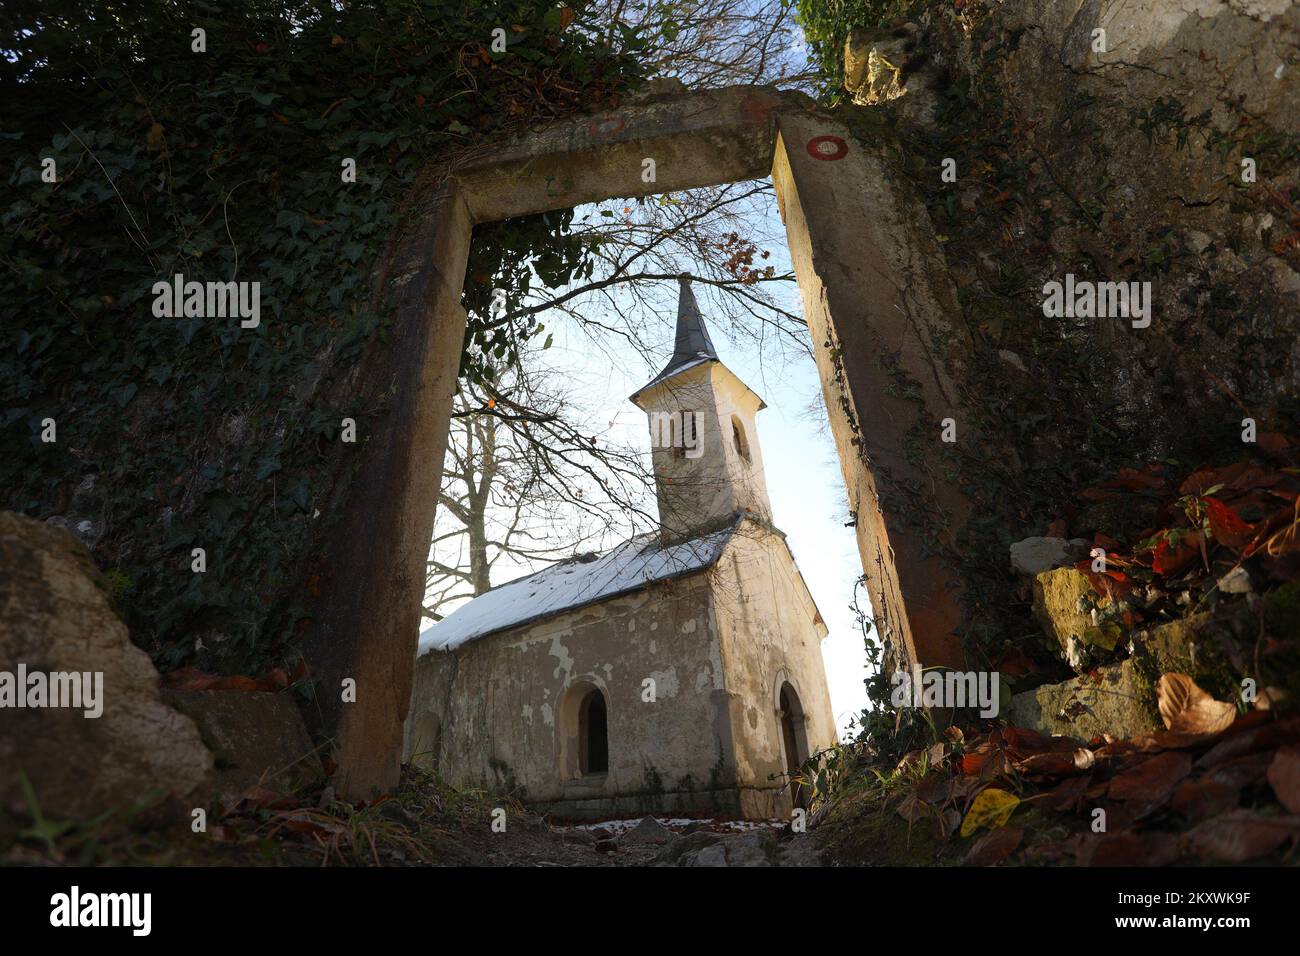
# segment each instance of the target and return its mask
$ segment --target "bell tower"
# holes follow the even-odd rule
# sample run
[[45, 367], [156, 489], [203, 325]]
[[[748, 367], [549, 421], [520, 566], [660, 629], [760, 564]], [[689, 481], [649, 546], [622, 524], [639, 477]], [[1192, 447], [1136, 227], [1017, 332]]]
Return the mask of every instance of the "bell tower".
[[720, 525], [738, 512], [747, 512], [770, 523], [771, 515], [755, 421], [765, 403], [719, 360], [691, 288], [688, 275], [681, 277], [674, 353], [663, 370], [630, 398], [648, 414], [661, 531], [665, 540], [687, 538]]

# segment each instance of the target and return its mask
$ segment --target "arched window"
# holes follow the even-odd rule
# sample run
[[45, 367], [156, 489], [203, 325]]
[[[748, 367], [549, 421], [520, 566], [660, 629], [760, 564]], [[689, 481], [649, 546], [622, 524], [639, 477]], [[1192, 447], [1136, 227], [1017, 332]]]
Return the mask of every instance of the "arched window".
[[581, 702], [579, 713], [579, 768], [582, 775], [605, 773], [608, 769], [608, 743], [606, 702], [603, 694], [597, 689], [592, 689]]
[[738, 454], [747, 461], [750, 460], [750, 453], [745, 433], [744, 427], [738, 417], [733, 415], [731, 420], [734, 446]]

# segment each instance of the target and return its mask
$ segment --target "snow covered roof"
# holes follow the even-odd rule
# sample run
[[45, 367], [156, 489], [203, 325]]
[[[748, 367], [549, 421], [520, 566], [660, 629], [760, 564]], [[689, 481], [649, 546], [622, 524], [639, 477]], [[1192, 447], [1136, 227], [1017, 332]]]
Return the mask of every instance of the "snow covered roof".
[[656, 532], [635, 537], [602, 555], [580, 555], [488, 591], [458, 608], [443, 620], [420, 632], [418, 655], [435, 650], [449, 650], [481, 637], [644, 588], [648, 584], [703, 570], [715, 564], [743, 518], [724, 529], [663, 547]]

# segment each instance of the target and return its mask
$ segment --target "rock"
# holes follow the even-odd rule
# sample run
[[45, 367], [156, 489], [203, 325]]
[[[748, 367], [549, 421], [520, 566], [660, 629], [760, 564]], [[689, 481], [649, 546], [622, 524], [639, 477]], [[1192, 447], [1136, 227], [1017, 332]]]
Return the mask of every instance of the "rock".
[[854, 103], [874, 106], [898, 99], [901, 112], [914, 122], [931, 124], [938, 101], [938, 72], [918, 45], [921, 31], [916, 23], [906, 22], [894, 28], [870, 30], [853, 30], [847, 39], [844, 56], [845, 70], [845, 87], [853, 96]]
[[1253, 590], [1250, 575], [1244, 567], [1236, 566], [1217, 581], [1217, 587], [1219, 591], [1229, 594], [1236, 594], [1249, 593]]
[[1035, 575], [1033, 586], [1033, 611], [1046, 633], [1059, 647], [1062, 657], [1078, 671], [1086, 664], [1083, 648], [1086, 632], [1095, 627], [1090, 609], [1099, 597], [1084, 574], [1067, 566]]
[[1050, 735], [1070, 737], [1083, 741], [1104, 733], [1120, 739], [1163, 729], [1155, 708], [1154, 686], [1141, 672], [1136, 661], [1129, 659], [1118, 664], [1099, 668], [1095, 674], [1052, 685], [1045, 685], [1013, 696], [1004, 718], [1012, 725], [1034, 729]]
[[686, 867], [709, 866], [750, 867], [768, 867], [776, 865], [779, 858], [778, 844], [771, 831], [764, 828], [734, 835], [722, 835], [710, 832], [701, 832], [675, 838], [656, 858], [656, 863]]
[[817, 838], [812, 833], [804, 833], [796, 836], [780, 847], [779, 865], [783, 867], [819, 867], [824, 866]]
[[1080, 560], [1088, 555], [1089, 543], [1086, 539], [1067, 540], [1055, 537], [1030, 537], [1014, 543], [1010, 547], [1011, 564], [1016, 572], [1028, 576], [1033, 576]]
[[615, 837], [612, 831], [604, 827], [593, 827], [590, 831], [592, 835], [597, 841], [606, 840], [614, 840]]
[[324, 773], [292, 694], [287, 692], [250, 692], [223, 690], [182, 691], [164, 688], [162, 700], [195, 721], [204, 742], [215, 756], [217, 769], [212, 796], [218, 802], [231, 806], [250, 786], [259, 785], [278, 792], [288, 792], [320, 783]]
[[693, 867], [725, 867], [729, 865], [724, 847], [720, 844], [715, 844], [702, 849], [682, 861], [679, 865]]
[[638, 89], [626, 96], [626, 102], [630, 104], [648, 104], [687, 95], [690, 91], [683, 81], [675, 77], [658, 77], [649, 80]]
[[145, 652], [131, 644], [127, 630], [109, 605], [107, 586], [83, 545], [71, 534], [25, 516], [0, 511], [0, 666], [13, 674], [21, 663], [30, 673], [81, 672], [102, 675], [101, 716], [88, 718], [83, 707], [7, 709], [0, 720], [0, 815], [27, 816], [28, 805], [18, 773], [25, 773], [44, 816], [63, 821], [87, 820], [162, 792], [178, 798], [171, 809], [184, 811], [202, 804], [212, 782], [213, 760], [192, 720], [161, 702], [156, 671]]
[[597, 839], [591, 831], [579, 828], [575, 828], [564, 831], [562, 836], [564, 843], [575, 843], [580, 845], [595, 846]]
[[1015, 695], [1005, 716], [1009, 723], [1052, 734], [1087, 740], [1102, 732], [1121, 739], [1165, 728], [1158, 712], [1153, 682], [1161, 673], [1187, 673], [1209, 692], [1227, 700], [1237, 681], [1219, 648], [1220, 639], [1250, 633], [1249, 628], [1258, 626], [1245, 603], [1214, 613], [1203, 613], [1133, 633], [1130, 640], [1133, 656], [1121, 662], [1096, 669], [1095, 673], [1054, 685], [1047, 685]]
[[622, 835], [619, 839], [620, 844], [626, 846], [642, 844], [665, 844], [675, 836], [670, 829], [664, 827], [655, 817], [647, 816], [640, 821], [637, 825]]
[[610, 839], [601, 839], [596, 841], [594, 848], [596, 852], [603, 853], [609, 853], [616, 852], [618, 848], [617, 841]]
[[720, 843], [722, 838], [719, 834], [709, 831], [702, 831], [688, 835], [679, 836], [672, 840], [659, 853], [655, 859], [657, 863], [668, 865], [688, 865], [682, 861], [687, 858], [693, 858], [702, 849]]
[[777, 857], [777, 843], [770, 829], [764, 828], [747, 832], [724, 840], [727, 864], [734, 867], [769, 867], [774, 865]]

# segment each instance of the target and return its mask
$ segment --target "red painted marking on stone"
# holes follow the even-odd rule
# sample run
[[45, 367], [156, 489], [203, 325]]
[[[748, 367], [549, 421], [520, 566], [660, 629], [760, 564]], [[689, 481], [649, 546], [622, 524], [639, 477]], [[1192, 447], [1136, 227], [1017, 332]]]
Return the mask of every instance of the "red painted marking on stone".
[[754, 95], [745, 95], [741, 103], [741, 111], [748, 120], [759, 122], [765, 121], [769, 117], [776, 105], [775, 99], [771, 97]]
[[807, 151], [813, 158], [824, 161], [836, 161], [845, 157], [848, 151], [848, 147], [844, 139], [836, 136], [825, 135], [811, 139], [807, 144]]
[[625, 117], [616, 116], [593, 122], [588, 127], [588, 133], [591, 138], [596, 139], [605, 138], [616, 134], [624, 130], [626, 125]]

